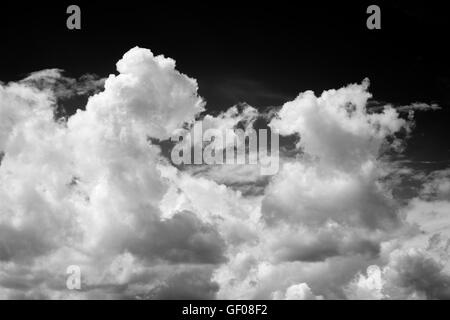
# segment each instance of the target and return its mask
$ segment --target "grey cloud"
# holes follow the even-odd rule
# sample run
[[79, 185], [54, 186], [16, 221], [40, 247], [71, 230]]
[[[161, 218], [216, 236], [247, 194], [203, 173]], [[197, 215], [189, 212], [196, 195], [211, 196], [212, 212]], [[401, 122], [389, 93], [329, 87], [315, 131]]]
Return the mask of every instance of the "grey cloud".
[[275, 256], [281, 261], [304, 261], [313, 262], [326, 260], [328, 258], [338, 256], [343, 256], [359, 254], [363, 255], [367, 255], [368, 258], [375, 257], [379, 254], [380, 248], [379, 240], [364, 239], [363, 236], [355, 234], [348, 235], [345, 231], [335, 230], [317, 230], [312, 238], [309, 239], [298, 236], [285, 241], [281, 240], [274, 249]]
[[55, 94], [56, 98], [61, 99], [66, 99], [78, 95], [88, 95], [96, 93], [104, 88], [105, 79], [93, 74], [87, 74], [83, 75], [77, 79], [66, 76], [63, 75], [64, 71], [63, 69], [45, 69], [31, 73], [24, 79], [20, 81], [22, 83], [33, 86], [41, 90], [48, 89], [52, 90]]
[[441, 108], [438, 104], [434, 103], [429, 104], [421, 102], [416, 102], [409, 105], [402, 106], [396, 107], [396, 111], [397, 110], [401, 112], [418, 111], [431, 111], [440, 110]]
[[372, 112], [376, 112], [380, 111], [384, 109], [386, 105], [389, 105], [395, 108], [398, 112], [407, 113], [411, 111], [434, 111], [442, 109], [443, 108], [436, 103], [432, 103], [416, 102], [406, 105], [393, 105], [387, 102], [383, 101], [370, 100], [368, 103], [368, 109]]
[[431, 200], [450, 200], [450, 169], [441, 170], [435, 171], [427, 175], [423, 180], [422, 189], [419, 195], [423, 198]]
[[192, 299], [196, 300], [201, 299], [214, 299], [219, 286], [216, 282], [212, 281], [211, 282], [212, 268], [198, 268], [190, 270], [188, 269], [181, 272], [172, 277], [162, 285], [154, 289], [149, 295], [152, 299]]
[[420, 251], [410, 251], [405, 253], [401, 253], [394, 255], [390, 263], [385, 276], [388, 282], [385, 289], [390, 298], [404, 298], [404, 294], [409, 295], [416, 293], [425, 295], [426, 299], [450, 299], [450, 275], [444, 271], [444, 265], [436, 260], [432, 256]]
[[187, 263], [216, 264], [225, 261], [224, 253], [226, 246], [224, 241], [213, 226], [204, 223], [192, 212], [185, 211], [175, 214], [172, 218], [165, 220], [143, 220], [136, 231], [138, 233], [142, 231], [143, 237], [134, 237], [128, 247], [129, 251], [139, 257], [150, 259], [162, 259], [172, 263]]
[[11, 226], [0, 224], [0, 261], [25, 260], [44, 254], [50, 251], [55, 246], [48, 239], [44, 238], [38, 230], [30, 228], [19, 230]]

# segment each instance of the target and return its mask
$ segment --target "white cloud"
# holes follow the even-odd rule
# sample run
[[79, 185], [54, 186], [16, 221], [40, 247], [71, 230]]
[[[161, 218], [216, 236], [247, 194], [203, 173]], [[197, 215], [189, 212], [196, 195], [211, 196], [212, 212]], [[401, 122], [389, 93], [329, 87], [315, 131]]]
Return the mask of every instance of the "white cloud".
[[[65, 122], [55, 122], [53, 116], [55, 96], [51, 85], [42, 84], [45, 88], [34, 87], [31, 80], [57, 77], [60, 73], [47, 71], [33, 75], [26, 81], [1, 87], [1, 149], [5, 154], [0, 167], [0, 226], [2, 230], [0, 252], [3, 268], [2, 277], [7, 295], [20, 295], [21, 287], [40, 273], [64, 280], [67, 265], [81, 265], [87, 290], [79, 294], [86, 297], [106, 285], [100, 296], [114, 295], [113, 288], [123, 285], [112, 279], [105, 283], [102, 273], [116, 263], [118, 257], [128, 253], [133, 256], [128, 265], [138, 279], [160, 265], [165, 266], [163, 275], [159, 276], [160, 271], [148, 278], [143, 290], [149, 290], [160, 282], [164, 283], [184, 272], [171, 268], [171, 264], [204, 265], [211, 273], [211, 266], [223, 260], [223, 241], [214, 229], [201, 221], [192, 213], [180, 212], [165, 221], [160, 218], [159, 203], [168, 187], [156, 166], [159, 160], [159, 147], [150, 145], [146, 136], [167, 137], [170, 132], [185, 121], [190, 121], [202, 109], [202, 100], [196, 95], [196, 82], [175, 71], [173, 60], [153, 56], [149, 50], [134, 48], [128, 52], [118, 64], [119, 76], [111, 75], [106, 82], [104, 91], [90, 98], [85, 111], [80, 110]], [[37, 294], [52, 297], [53, 290], [39, 290], [35, 288], [26, 297]], [[25, 277], [10, 279], [16, 268], [24, 268]], [[56, 291], [69, 295], [62, 281]], [[39, 282], [45, 286], [52, 280], [44, 278]], [[201, 276], [198, 281], [209, 283], [209, 278]], [[113, 273], [109, 277], [123, 277]], [[144, 293], [133, 291], [136, 296]]]
[[366, 107], [367, 101], [372, 95], [367, 91], [369, 83], [367, 79], [360, 85], [355, 84], [336, 90], [324, 91], [320, 97], [316, 97], [312, 91], [303, 92], [294, 100], [285, 104], [279, 112], [279, 116], [270, 123], [271, 127], [280, 130], [280, 133], [285, 135], [299, 133], [301, 137], [299, 145], [306, 153], [319, 158], [321, 162], [344, 170], [359, 169], [362, 164], [375, 159], [378, 155], [381, 147], [386, 141], [386, 137], [394, 134], [407, 125], [406, 121], [400, 118], [395, 110], [387, 105], [381, 113], [368, 113]]
[[287, 288], [285, 293], [283, 293], [279, 291], [274, 292], [273, 295], [273, 299], [278, 300], [321, 300], [324, 298], [321, 296], [315, 296], [312, 292], [308, 285], [305, 283], [300, 283], [302, 284], [293, 285]]
[[382, 277], [382, 272], [377, 265], [372, 265], [367, 268], [367, 275], [360, 274], [349, 286], [348, 291], [348, 296], [350, 299], [365, 300], [378, 300], [386, 298], [385, 294], [382, 292], [383, 288], [385, 282]]

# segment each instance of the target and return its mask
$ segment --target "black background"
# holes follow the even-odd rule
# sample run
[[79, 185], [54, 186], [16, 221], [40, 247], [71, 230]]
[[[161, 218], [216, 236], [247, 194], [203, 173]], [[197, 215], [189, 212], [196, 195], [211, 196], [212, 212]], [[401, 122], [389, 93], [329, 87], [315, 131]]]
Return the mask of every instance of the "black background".
[[[8, 301], [0, 302], [0, 306], [3, 312], [19, 318], [38, 317], [44, 317], [50, 319], [83, 319], [87, 318], [132, 319], [232, 319], [264, 320], [283, 319], [364, 319], [404, 318], [419, 319], [429, 318], [430, 315], [445, 314], [449, 303], [445, 301], [320, 301], [194, 301], [140, 301]], [[226, 310], [227, 306], [233, 304], [263, 304], [267, 305], [267, 315], [229, 315], [224, 312], [215, 314], [213, 318], [206, 315], [200, 316], [182, 316], [182, 309], [190, 304], [197, 306], [214, 306], [218, 309]]]

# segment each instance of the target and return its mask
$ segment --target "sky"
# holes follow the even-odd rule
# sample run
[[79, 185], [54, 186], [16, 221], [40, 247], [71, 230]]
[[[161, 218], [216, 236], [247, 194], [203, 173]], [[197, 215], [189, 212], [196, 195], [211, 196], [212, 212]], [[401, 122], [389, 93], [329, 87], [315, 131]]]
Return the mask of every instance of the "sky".
[[[367, 3], [347, 4], [326, 3], [305, 4], [248, 2], [156, 4], [147, 1], [118, 4], [81, 1], [81, 30], [67, 30], [65, 10], [70, 3], [7, 4], [1, 11], [2, 49], [0, 53], [0, 298], [73, 299], [125, 299], [450, 299], [450, 218], [450, 148], [448, 142], [450, 72], [448, 38], [450, 26], [443, 7], [428, 3], [416, 4], [400, 1], [380, 2], [382, 30], [367, 30]], [[183, 127], [189, 133], [197, 123], [212, 129], [270, 128], [280, 139], [279, 171], [271, 176], [262, 175], [255, 165], [175, 165], [171, 162], [172, 134]], [[80, 266], [83, 283], [80, 290], [66, 289], [67, 266]]]
[[[280, 2], [276, 4], [255, 2], [205, 3], [158, 4], [137, 1], [126, 4], [91, 2], [83, 3], [83, 25], [81, 30], [72, 33], [65, 25], [67, 2], [56, 3], [42, 1], [37, 4], [6, 4], [1, 13], [0, 26], [4, 35], [3, 48], [10, 48], [0, 53], [1, 81], [22, 80], [29, 72], [52, 68], [64, 69], [69, 77], [77, 77], [90, 73], [105, 77], [115, 71], [114, 63], [119, 60], [125, 51], [135, 46], [149, 48], [156, 54], [163, 54], [176, 60], [181, 71], [197, 79], [201, 96], [208, 101], [208, 110], [224, 110], [239, 102], [245, 102], [258, 108], [277, 106], [306, 90], [321, 91], [360, 81], [367, 77], [371, 80], [371, 91], [375, 96], [375, 100], [400, 105], [418, 101], [445, 105], [449, 103], [450, 72], [448, 63], [449, 49], [446, 41], [449, 25], [443, 5], [422, 1], [414, 4], [400, 1], [383, 2], [383, 28], [374, 33], [365, 27], [367, 17], [366, 10], [369, 3], [347, 4], [327, 2], [301, 3]], [[447, 109], [434, 113], [422, 114], [416, 119], [419, 133], [416, 137], [415, 150], [411, 150], [411, 156], [418, 161], [448, 160], [450, 150], [440, 143], [427, 143], [446, 139], [445, 123], [449, 116]], [[75, 103], [69, 111], [84, 107]], [[421, 138], [422, 131], [426, 131], [429, 138]]]

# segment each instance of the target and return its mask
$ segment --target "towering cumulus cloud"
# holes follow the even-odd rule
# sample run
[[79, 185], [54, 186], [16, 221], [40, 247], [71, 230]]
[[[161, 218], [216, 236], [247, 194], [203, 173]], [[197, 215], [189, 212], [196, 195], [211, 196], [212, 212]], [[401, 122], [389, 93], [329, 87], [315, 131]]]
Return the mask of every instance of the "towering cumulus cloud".
[[[60, 97], [97, 92], [103, 81], [91, 75], [76, 80], [63, 77], [59, 68], [33, 73], [22, 81], [0, 84], [0, 298], [101, 298], [162, 299], [166, 298], [277, 299], [330, 299], [449, 298], [450, 271], [447, 263], [450, 221], [446, 215], [450, 207], [448, 172], [444, 170], [419, 177], [422, 190], [406, 202], [394, 198], [392, 172], [399, 169], [389, 156], [400, 151], [413, 126], [411, 118], [403, 119], [394, 107], [388, 106], [370, 112], [367, 107], [369, 80], [336, 90], [325, 91], [319, 96], [308, 90], [278, 109], [263, 113], [247, 105], [236, 106], [217, 116], [205, 115], [205, 103], [197, 92], [197, 81], [175, 70], [175, 60], [153, 55], [150, 50], [136, 47], [127, 52], [117, 64], [118, 74], [106, 78], [103, 91], [90, 96], [86, 105], [66, 118], [57, 118]], [[290, 147], [281, 145], [279, 172], [271, 177], [261, 176], [254, 165], [193, 166], [175, 167], [165, 154], [162, 143], [180, 128], [191, 128], [203, 120], [206, 128], [256, 128], [261, 122], [279, 134], [282, 142], [296, 140]], [[66, 286], [68, 266], [79, 266], [81, 273], [81, 290], [69, 290]]]

